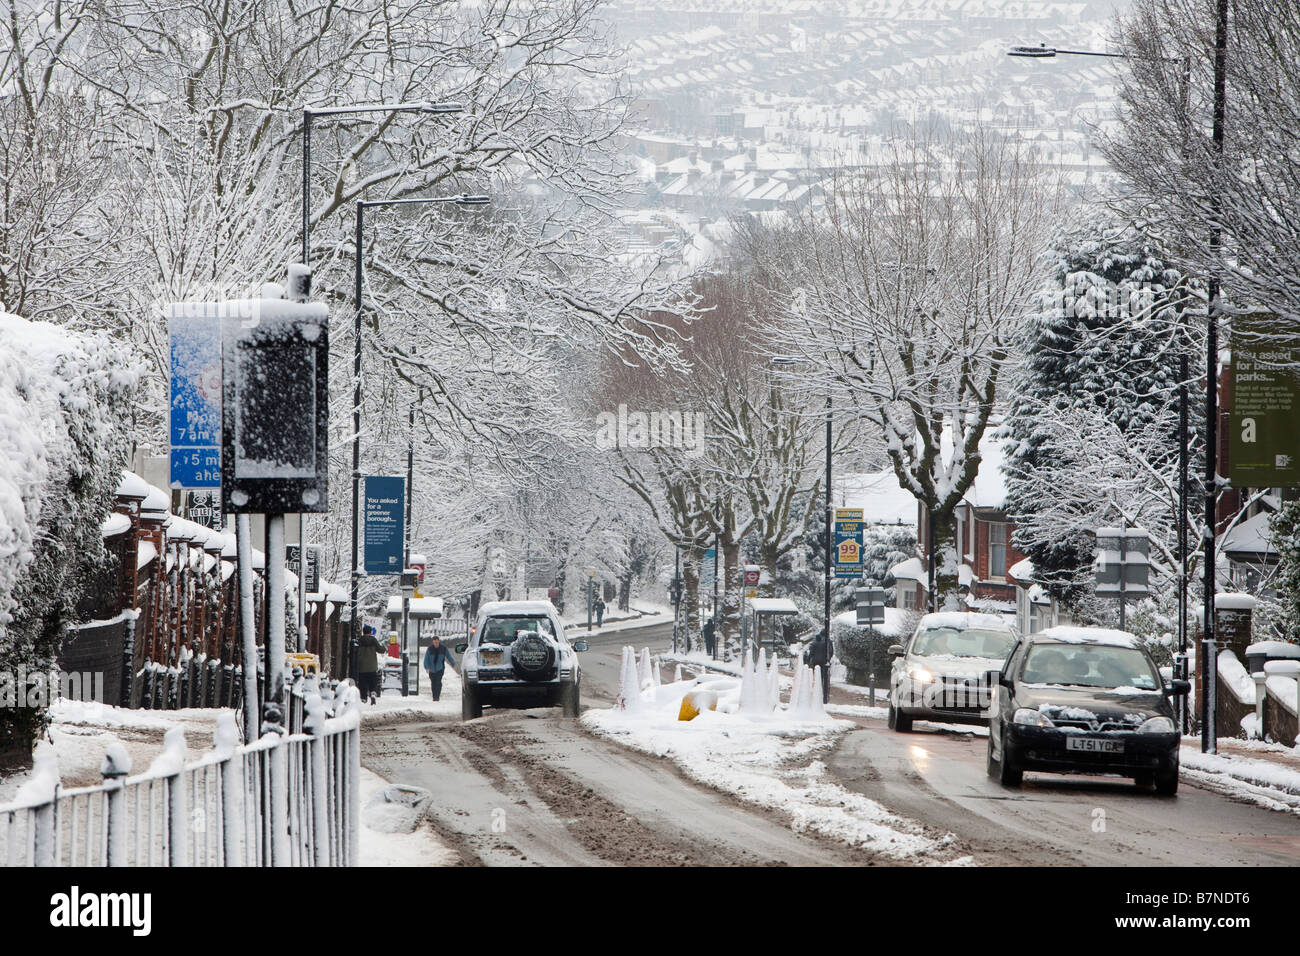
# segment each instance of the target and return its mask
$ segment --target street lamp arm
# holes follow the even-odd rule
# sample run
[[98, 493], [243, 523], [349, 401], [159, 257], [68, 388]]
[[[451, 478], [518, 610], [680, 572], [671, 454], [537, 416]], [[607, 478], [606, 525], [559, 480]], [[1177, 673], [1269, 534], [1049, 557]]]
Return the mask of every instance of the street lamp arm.
[[454, 102], [438, 103], [417, 103], [381, 104], [364, 104], [335, 107], [303, 107], [303, 113], [314, 117], [383, 112], [387, 113], [404, 112], [415, 112], [435, 114], [451, 114], [463, 111], [463, 105]]
[[486, 195], [457, 195], [455, 196], [377, 200], [358, 200], [358, 204], [366, 208], [372, 208], [405, 205], [416, 205], [446, 203], [452, 203], [460, 205], [485, 205], [491, 203], [491, 197]]

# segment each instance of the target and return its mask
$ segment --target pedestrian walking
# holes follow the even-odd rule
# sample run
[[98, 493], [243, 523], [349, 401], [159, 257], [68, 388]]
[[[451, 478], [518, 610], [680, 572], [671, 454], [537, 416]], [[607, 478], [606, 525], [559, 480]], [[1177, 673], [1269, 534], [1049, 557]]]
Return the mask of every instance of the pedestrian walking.
[[597, 594], [593, 607], [595, 612], [597, 629], [602, 626], [603, 619], [606, 603], [601, 595]]
[[715, 628], [714, 619], [710, 618], [703, 626], [703, 635], [706, 651], [709, 656], [714, 656], [715, 636]]
[[357, 669], [356, 682], [362, 699], [374, 705], [380, 690], [379, 665], [380, 654], [386, 654], [386, 647], [379, 639], [372, 625], [365, 625], [359, 644], [357, 659]]
[[447, 664], [456, 665], [449, 649], [441, 644], [439, 636], [434, 635], [423, 659], [423, 666], [428, 674], [432, 692], [432, 699], [436, 701], [440, 700], [441, 691], [445, 668]]

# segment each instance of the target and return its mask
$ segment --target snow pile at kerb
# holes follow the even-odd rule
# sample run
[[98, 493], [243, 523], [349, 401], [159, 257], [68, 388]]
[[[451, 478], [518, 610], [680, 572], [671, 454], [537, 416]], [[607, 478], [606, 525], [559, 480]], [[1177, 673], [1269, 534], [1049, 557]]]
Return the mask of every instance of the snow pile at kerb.
[[[785, 816], [793, 830], [811, 832], [869, 851], [887, 859], [963, 865], [972, 861], [955, 853], [950, 835], [931, 836], [918, 824], [899, 815], [866, 796], [846, 789], [828, 774], [824, 758], [853, 723], [827, 715], [822, 701], [820, 671], [797, 665], [788, 700], [781, 702], [776, 669], [763, 655], [742, 665], [741, 675], [709, 673], [656, 686], [654, 669], [648, 676], [640, 670], [638, 657], [630, 647], [624, 649], [621, 687], [613, 708], [587, 710], [580, 719], [586, 728], [630, 748], [672, 760], [690, 779]], [[690, 695], [701, 703], [690, 720], [683, 720], [682, 702]]]

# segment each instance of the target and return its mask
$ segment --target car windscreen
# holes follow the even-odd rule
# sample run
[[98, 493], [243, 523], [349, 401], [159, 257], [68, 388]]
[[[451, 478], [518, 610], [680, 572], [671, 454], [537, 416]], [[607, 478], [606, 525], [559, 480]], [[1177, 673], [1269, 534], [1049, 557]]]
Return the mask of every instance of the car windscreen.
[[520, 633], [527, 631], [537, 631], [554, 638], [554, 632], [550, 620], [544, 616], [494, 616], [486, 619], [480, 637], [480, 643], [490, 643], [506, 645], [513, 643]]
[[1015, 636], [1010, 632], [993, 629], [934, 627], [921, 630], [914, 639], [911, 650], [912, 655], [931, 656], [949, 656], [1004, 660], [1015, 645]]
[[1078, 644], [1045, 644], [1032, 647], [1027, 656], [1021, 679], [1029, 683], [1035, 683], [1106, 688], [1129, 687], [1144, 691], [1156, 691], [1161, 687], [1159, 677], [1146, 654], [1137, 649], [1106, 645]]

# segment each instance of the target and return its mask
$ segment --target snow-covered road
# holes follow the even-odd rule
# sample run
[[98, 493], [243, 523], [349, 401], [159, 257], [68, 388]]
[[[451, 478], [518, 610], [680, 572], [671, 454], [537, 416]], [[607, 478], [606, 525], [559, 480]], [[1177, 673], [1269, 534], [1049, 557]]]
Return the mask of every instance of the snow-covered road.
[[[500, 865], [853, 865], [871, 861], [870, 855], [824, 838], [794, 832], [783, 818], [688, 780], [669, 762], [586, 734], [575, 721], [562, 719], [555, 710], [491, 713], [467, 725], [447, 720], [368, 728], [363, 738], [363, 763], [389, 780], [426, 787], [434, 793], [433, 819], [443, 838], [460, 853], [463, 861]], [[621, 646], [632, 636], [625, 633], [595, 638], [584, 660], [584, 703], [608, 707], [616, 687]], [[671, 626], [660, 625], [635, 631], [636, 645], [665, 650], [671, 642]]]
[[[703, 785], [671, 760], [599, 736], [550, 710], [491, 713], [467, 725], [447, 713], [391, 725], [368, 726], [363, 738], [363, 763], [389, 780], [425, 787], [434, 792], [434, 826], [464, 862], [497, 865], [771, 864], [818, 865], [969, 862], [979, 865], [1294, 865], [1300, 862], [1300, 823], [1294, 814], [1275, 812], [1198, 787], [1186, 777], [1177, 799], [1162, 798], [1119, 779], [1028, 774], [1021, 790], [1004, 790], [984, 774], [985, 736], [936, 729], [920, 723], [915, 734], [894, 734], [845, 690], [835, 689], [833, 710], [857, 723], [823, 756], [823, 782], [845, 791], [845, 805], [865, 796], [944, 844], [941, 852], [903, 861], [853, 848], [841, 840], [793, 830], [789, 814]], [[584, 706], [608, 707], [616, 694], [623, 643], [667, 652], [671, 641], [671, 625], [656, 625], [593, 638], [584, 659]]]

